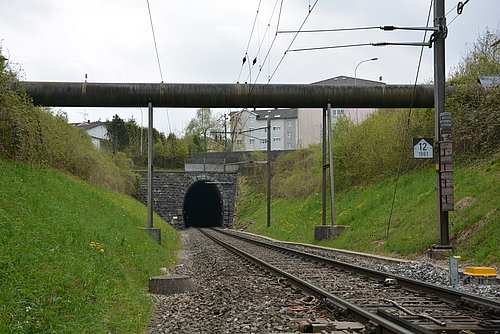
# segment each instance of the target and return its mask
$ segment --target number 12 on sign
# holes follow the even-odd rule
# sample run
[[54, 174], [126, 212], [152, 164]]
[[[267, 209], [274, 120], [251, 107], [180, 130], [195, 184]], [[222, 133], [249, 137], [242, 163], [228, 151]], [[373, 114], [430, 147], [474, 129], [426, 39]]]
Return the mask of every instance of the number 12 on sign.
[[433, 158], [433, 138], [413, 138], [413, 157], [416, 158]]

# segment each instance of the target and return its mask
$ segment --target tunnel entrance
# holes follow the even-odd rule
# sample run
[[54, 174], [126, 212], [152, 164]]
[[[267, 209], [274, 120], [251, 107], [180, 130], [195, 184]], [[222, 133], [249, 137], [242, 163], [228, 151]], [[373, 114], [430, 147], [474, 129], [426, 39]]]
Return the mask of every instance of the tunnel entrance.
[[204, 181], [199, 181], [190, 186], [186, 194], [184, 200], [183, 209], [184, 227], [218, 227], [222, 226], [222, 202], [220, 193], [215, 184], [211, 184]]

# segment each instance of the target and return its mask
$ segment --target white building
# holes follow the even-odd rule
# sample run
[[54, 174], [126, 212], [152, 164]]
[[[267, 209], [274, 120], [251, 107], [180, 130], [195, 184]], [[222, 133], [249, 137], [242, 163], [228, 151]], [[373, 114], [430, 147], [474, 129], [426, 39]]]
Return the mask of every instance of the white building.
[[91, 137], [93, 144], [99, 149], [103, 151], [104, 147], [103, 143], [109, 141], [109, 137], [107, 129], [104, 122], [92, 122], [89, 121], [81, 123], [74, 123], [73, 125], [77, 127], [85, 129]]
[[[318, 143], [322, 141], [322, 120], [323, 110], [319, 108], [297, 108], [291, 109], [257, 110], [251, 111], [245, 109], [241, 111], [231, 113], [231, 121], [232, 131], [235, 135], [235, 143], [234, 150], [248, 151], [267, 150], [267, 117], [271, 117], [272, 136], [271, 150], [287, 150], [299, 148], [305, 148], [314, 143]], [[335, 123], [338, 118], [345, 115], [354, 123], [358, 124], [365, 120], [370, 114], [378, 110], [375, 108], [336, 108], [332, 104], [332, 123]], [[385, 83], [343, 76], [339, 76], [333, 78], [313, 83], [317, 85], [358, 85], [362, 86], [373, 85], [385, 85]]]
[[245, 109], [231, 114], [232, 129], [235, 134], [235, 150], [242, 151], [258, 151], [267, 149], [267, 118], [271, 117], [271, 150], [291, 150], [297, 148], [298, 140], [297, 113], [297, 109], [284, 109], [260, 110], [250, 111]]

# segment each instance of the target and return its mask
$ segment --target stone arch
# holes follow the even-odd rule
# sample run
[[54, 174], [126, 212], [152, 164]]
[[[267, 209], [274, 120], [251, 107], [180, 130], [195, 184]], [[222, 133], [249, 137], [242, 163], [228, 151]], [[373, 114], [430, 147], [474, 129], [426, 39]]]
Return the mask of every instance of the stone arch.
[[[204, 183], [211, 186], [214, 191], [216, 190], [216, 197], [220, 197], [222, 221], [219, 223], [218, 219], [216, 225], [226, 228], [232, 228], [234, 225], [236, 208], [237, 186], [238, 178], [236, 173], [208, 172], [179, 172], [153, 171], [153, 195], [154, 211], [174, 227], [178, 229], [183, 229], [187, 227], [184, 220], [184, 203], [189, 190], [197, 183]], [[147, 205], [147, 172], [143, 171], [138, 171], [135, 173], [141, 175], [142, 181], [140, 186], [137, 191], [136, 195], [138, 199]]]

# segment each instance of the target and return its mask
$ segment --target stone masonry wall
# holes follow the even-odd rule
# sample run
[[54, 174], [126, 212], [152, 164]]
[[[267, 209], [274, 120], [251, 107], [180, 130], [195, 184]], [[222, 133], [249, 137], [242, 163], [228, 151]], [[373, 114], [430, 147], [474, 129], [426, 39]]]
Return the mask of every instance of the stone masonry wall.
[[[175, 172], [153, 171], [153, 210], [175, 228], [180, 229], [184, 229], [183, 212], [184, 199], [188, 190], [194, 182], [201, 181], [214, 182], [221, 196], [222, 203], [222, 226], [226, 228], [234, 228], [237, 190], [237, 173], [191, 172]], [[142, 177], [142, 183], [139, 187], [136, 194], [137, 199], [147, 205], [147, 189], [148, 175], [147, 171], [135, 171]]]

